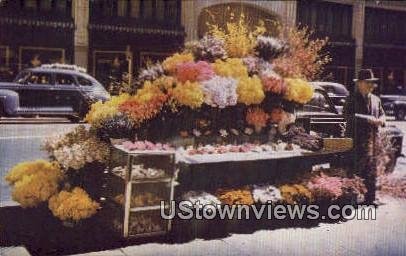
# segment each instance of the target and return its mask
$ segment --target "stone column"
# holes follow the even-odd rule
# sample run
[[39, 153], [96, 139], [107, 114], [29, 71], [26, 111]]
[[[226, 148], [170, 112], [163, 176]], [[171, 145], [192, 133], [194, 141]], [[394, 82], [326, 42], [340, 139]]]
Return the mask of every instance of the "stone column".
[[364, 35], [365, 13], [365, 1], [356, 1], [353, 6], [352, 36], [354, 37], [355, 41], [355, 72], [357, 73], [359, 69], [361, 69], [363, 64], [363, 60], [364, 40]]
[[74, 64], [83, 67], [87, 69], [88, 67], [89, 36], [88, 28], [89, 22], [89, 1], [85, 0], [76, 0], [72, 2], [73, 7], [72, 9], [75, 27], [74, 38]]
[[181, 12], [181, 22], [185, 29], [186, 35], [185, 42], [198, 39], [197, 31], [198, 27], [198, 16], [199, 14], [197, 9], [196, 11], [197, 4], [195, 1], [191, 0], [187, 1], [182, 1]]

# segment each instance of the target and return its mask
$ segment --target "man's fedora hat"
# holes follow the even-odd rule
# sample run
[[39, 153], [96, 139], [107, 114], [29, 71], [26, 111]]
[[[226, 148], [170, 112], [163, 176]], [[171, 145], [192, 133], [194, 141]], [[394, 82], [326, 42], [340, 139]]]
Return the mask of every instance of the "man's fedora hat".
[[356, 82], [359, 81], [363, 81], [374, 82], [379, 81], [379, 78], [374, 77], [373, 71], [370, 69], [362, 69], [358, 71], [357, 78], [352, 81]]

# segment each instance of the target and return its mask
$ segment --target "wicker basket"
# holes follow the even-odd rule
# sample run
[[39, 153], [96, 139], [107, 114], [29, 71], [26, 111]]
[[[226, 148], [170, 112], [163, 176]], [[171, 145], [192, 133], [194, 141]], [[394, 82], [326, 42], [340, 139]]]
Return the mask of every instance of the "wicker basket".
[[351, 150], [353, 147], [353, 142], [352, 138], [324, 138], [323, 140], [324, 150], [329, 151], [342, 151]]

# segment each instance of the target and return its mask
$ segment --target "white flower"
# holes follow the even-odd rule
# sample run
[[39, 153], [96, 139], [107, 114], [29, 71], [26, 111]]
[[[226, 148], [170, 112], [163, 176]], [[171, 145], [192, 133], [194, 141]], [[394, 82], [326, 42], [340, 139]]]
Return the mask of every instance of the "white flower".
[[224, 129], [220, 129], [222, 130], [219, 130], [219, 132], [222, 138], [223, 137], [227, 137], [228, 136], [228, 132]]

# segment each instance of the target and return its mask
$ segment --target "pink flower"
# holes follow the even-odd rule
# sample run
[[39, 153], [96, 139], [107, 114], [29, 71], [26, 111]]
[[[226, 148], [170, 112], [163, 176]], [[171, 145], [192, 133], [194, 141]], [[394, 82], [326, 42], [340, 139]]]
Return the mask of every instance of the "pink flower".
[[175, 76], [177, 80], [183, 83], [187, 81], [194, 82], [207, 80], [211, 78], [215, 75], [214, 71], [210, 64], [204, 61], [198, 61], [197, 63], [190, 61], [182, 63], [181, 63], [176, 66], [176, 69]]

